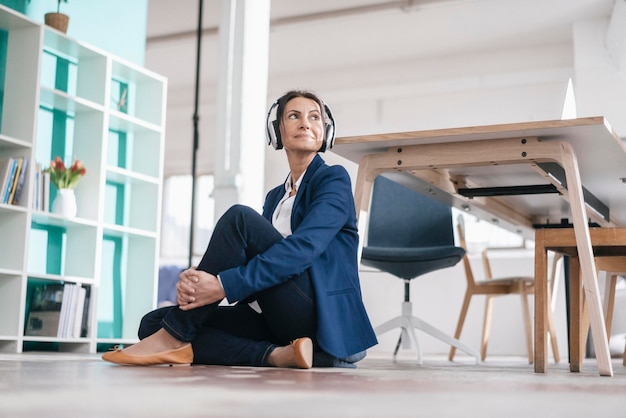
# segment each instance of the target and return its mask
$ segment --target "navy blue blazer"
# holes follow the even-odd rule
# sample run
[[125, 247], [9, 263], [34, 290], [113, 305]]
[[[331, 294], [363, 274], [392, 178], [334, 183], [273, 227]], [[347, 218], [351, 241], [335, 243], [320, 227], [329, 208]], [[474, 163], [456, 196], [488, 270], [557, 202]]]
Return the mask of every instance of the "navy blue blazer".
[[[250, 260], [246, 265], [220, 272], [220, 277], [224, 285], [229, 300], [242, 300], [262, 290], [281, 283], [308, 269], [316, 295], [318, 322], [317, 340], [324, 351], [338, 358], [343, 358], [362, 351], [378, 343], [363, 303], [358, 273], [358, 230], [354, 203], [349, 175], [343, 166], [328, 166], [320, 156], [316, 155], [306, 171], [297, 193], [292, 210], [291, 224], [292, 234], [274, 245], [266, 251]], [[262, 215], [270, 221], [273, 213], [285, 192], [284, 183], [267, 193]], [[236, 283], [236, 287], [227, 285]]]

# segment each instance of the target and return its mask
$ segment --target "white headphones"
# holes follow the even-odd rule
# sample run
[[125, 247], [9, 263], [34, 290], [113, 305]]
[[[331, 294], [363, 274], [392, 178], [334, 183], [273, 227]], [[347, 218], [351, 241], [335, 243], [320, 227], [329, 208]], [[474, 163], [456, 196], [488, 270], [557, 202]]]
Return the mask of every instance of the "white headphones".
[[[283, 148], [278, 121], [276, 115], [276, 110], [279, 105], [284, 105], [283, 101], [287, 96], [282, 96], [273, 103], [268, 111], [266, 123], [266, 137], [269, 145], [272, 145], [274, 149], [278, 150]], [[326, 104], [322, 102], [325, 114], [325, 129], [324, 140], [319, 152], [324, 152], [328, 149], [331, 149], [334, 143], [335, 137], [335, 122], [330, 108]]]

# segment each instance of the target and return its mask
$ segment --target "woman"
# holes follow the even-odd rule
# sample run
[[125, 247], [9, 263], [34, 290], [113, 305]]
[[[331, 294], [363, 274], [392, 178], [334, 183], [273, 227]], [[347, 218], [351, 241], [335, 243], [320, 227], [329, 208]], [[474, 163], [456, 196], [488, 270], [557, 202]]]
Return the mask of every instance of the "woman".
[[[271, 190], [266, 197], [262, 216], [251, 209], [240, 205], [233, 206], [218, 221], [206, 251], [198, 267], [182, 271], [177, 286], [177, 306], [158, 309], [146, 315], [141, 322], [138, 343], [124, 349], [105, 353], [102, 359], [119, 364], [204, 364], [291, 367], [334, 366], [353, 367], [377, 341], [363, 305], [358, 275], [358, 236], [355, 211], [349, 175], [342, 166], [327, 166], [317, 153], [333, 146], [334, 124], [330, 110], [315, 94], [305, 91], [290, 91], [275, 102], [268, 114], [267, 137], [276, 150], [284, 148], [290, 169], [286, 182]], [[234, 305], [218, 304], [225, 298]], [[276, 121], [269, 117], [275, 108]]]

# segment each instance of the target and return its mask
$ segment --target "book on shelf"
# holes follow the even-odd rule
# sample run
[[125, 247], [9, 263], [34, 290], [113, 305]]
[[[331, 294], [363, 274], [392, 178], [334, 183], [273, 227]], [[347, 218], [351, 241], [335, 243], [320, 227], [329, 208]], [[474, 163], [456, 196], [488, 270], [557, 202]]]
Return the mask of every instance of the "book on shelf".
[[34, 186], [31, 188], [32, 192], [32, 202], [31, 204], [33, 209], [37, 210], [41, 210], [41, 179], [42, 171], [41, 164], [38, 162], [35, 166], [33, 180]]
[[43, 169], [41, 163], [36, 163], [34, 171], [34, 184], [32, 188], [32, 208], [35, 210], [47, 212], [49, 210], [50, 188], [50, 174]]
[[4, 199], [4, 191], [6, 188], [9, 180], [10, 172], [12, 168], [12, 159], [9, 157], [5, 157], [0, 160], [0, 203], [2, 203]]
[[50, 193], [50, 175], [47, 171], [42, 171], [41, 192], [41, 210], [47, 212], [49, 211]]
[[0, 192], [0, 203], [9, 204], [17, 204], [16, 197], [17, 196], [19, 202], [19, 196], [27, 175], [28, 159], [24, 157], [12, 158], [13, 157], [8, 157], [0, 161], [0, 181], [1, 185]]
[[68, 314], [70, 308], [71, 302], [70, 298], [72, 297], [72, 288], [73, 284], [64, 284], [62, 302], [60, 313], [60, 318], [57, 329], [57, 337], [64, 337], [67, 326], [67, 322]]
[[57, 336], [61, 338], [78, 338], [82, 336], [83, 330], [83, 323], [86, 301], [87, 303], [87, 290], [79, 284], [64, 284], [64, 291], [63, 304], [61, 311], [58, 329]]
[[3, 185], [0, 191], [0, 203], [8, 203], [8, 200], [10, 193], [16, 168], [17, 168], [17, 160], [13, 158], [9, 157], [8, 160], [8, 164], [6, 168], [5, 177], [3, 180]]
[[86, 299], [86, 288], [79, 285], [78, 290], [77, 299], [75, 312], [74, 316], [74, 320], [72, 324], [72, 331], [70, 337], [75, 338], [80, 338], [82, 334], [82, 325], [84, 314], [85, 305]]
[[8, 194], [6, 203], [11, 204], [13, 203], [18, 181], [22, 171], [24, 158], [19, 158], [15, 160], [16, 167], [12, 177], [10, 180], [10, 186], [8, 190]]
[[28, 171], [28, 166], [29, 160], [24, 156], [20, 174], [16, 180], [16, 186], [14, 195], [11, 203], [17, 205], [19, 204], [25, 180], [26, 180]]
[[80, 337], [87, 337], [89, 328], [89, 315], [91, 291], [91, 287], [88, 286], [84, 288], [85, 290], [85, 297], [83, 307], [80, 332]]

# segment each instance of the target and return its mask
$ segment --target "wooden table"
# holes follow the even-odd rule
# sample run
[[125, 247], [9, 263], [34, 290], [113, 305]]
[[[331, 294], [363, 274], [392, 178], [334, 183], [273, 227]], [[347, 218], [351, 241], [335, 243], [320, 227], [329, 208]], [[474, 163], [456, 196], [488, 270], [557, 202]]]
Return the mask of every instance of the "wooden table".
[[[494, 125], [337, 138], [333, 152], [359, 164], [355, 188], [355, 201], [361, 232], [365, 229], [373, 179], [382, 173], [410, 187], [533, 239], [536, 224], [560, 223], [563, 218], [572, 220], [584, 288], [589, 308], [590, 322], [599, 373], [611, 377], [613, 373], [599, 295], [596, 271], [588, 225], [588, 220], [607, 228], [626, 224], [626, 147], [602, 116], [586, 118]], [[544, 336], [539, 335], [544, 329], [535, 317], [535, 347], [541, 347]], [[545, 364], [541, 361], [535, 363], [535, 372], [546, 372]]]

